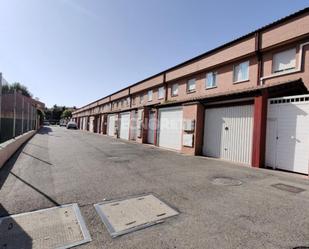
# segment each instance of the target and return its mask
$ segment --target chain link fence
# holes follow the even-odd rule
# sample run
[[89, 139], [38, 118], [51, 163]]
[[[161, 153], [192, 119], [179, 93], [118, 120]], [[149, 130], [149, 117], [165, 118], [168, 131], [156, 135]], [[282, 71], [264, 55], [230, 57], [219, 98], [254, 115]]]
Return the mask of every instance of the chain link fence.
[[6, 80], [3, 78], [0, 72], [0, 144], [10, 139], [14, 138], [27, 132], [36, 129], [37, 125], [37, 113], [35, 105], [32, 99], [28, 97], [24, 96], [20, 93], [16, 91], [12, 93], [3, 93], [2, 88], [3, 85], [7, 84]]

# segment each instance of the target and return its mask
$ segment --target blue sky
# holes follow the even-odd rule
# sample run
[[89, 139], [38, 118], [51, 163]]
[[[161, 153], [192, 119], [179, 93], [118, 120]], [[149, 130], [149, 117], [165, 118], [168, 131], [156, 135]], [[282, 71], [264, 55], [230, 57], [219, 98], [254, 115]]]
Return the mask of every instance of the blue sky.
[[26, 85], [34, 95], [49, 106], [54, 104], [80, 107], [86, 104], [184, 61], [278, 19], [308, 6], [308, 0], [288, 0], [260, 1], [236, 0], [232, 1], [180, 0], [0, 0], [0, 71], [9, 82], [17, 81]]

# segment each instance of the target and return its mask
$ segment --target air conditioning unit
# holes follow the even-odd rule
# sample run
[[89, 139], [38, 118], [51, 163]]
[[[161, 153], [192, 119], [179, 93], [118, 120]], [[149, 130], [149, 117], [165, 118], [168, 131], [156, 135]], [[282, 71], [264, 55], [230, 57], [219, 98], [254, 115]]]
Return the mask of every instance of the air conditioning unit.
[[191, 132], [195, 130], [195, 120], [184, 120], [183, 125], [183, 130], [186, 131]]

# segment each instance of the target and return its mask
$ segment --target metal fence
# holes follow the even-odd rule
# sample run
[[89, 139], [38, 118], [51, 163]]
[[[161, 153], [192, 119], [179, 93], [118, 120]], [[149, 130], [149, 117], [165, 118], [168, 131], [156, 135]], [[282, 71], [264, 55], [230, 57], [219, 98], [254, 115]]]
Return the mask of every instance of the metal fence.
[[34, 130], [37, 126], [37, 112], [34, 104], [32, 99], [28, 97], [24, 96], [20, 93], [16, 91], [12, 93], [2, 93], [2, 85], [7, 83], [0, 73], [0, 143], [4, 142], [10, 139], [18, 136], [31, 130]]

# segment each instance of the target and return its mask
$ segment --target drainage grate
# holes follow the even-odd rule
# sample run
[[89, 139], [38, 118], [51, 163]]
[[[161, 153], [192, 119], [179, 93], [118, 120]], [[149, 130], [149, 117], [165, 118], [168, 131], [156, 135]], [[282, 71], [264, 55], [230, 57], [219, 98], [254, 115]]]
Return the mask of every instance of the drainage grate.
[[154, 225], [163, 222], [167, 218], [178, 215], [179, 213], [153, 195], [149, 194], [150, 195], [144, 195], [127, 199], [108, 201], [93, 205], [97, 211], [110, 234], [113, 238], [122, 235]]
[[279, 183], [271, 185], [272, 187], [285, 191], [293, 193], [299, 193], [305, 191], [305, 189], [300, 188], [293, 186], [281, 183]]
[[211, 182], [216, 185], [229, 186], [240, 186], [242, 184], [242, 180], [241, 182], [240, 180], [229, 177], [216, 177], [214, 178], [213, 178]]
[[6, 249], [11, 248], [16, 249], [21, 248], [47, 249], [52, 248], [69, 248], [91, 241], [90, 235], [86, 227], [77, 204], [71, 204], [62, 206], [50, 208], [31, 212], [8, 216], [0, 218], [0, 248], [4, 248]]

